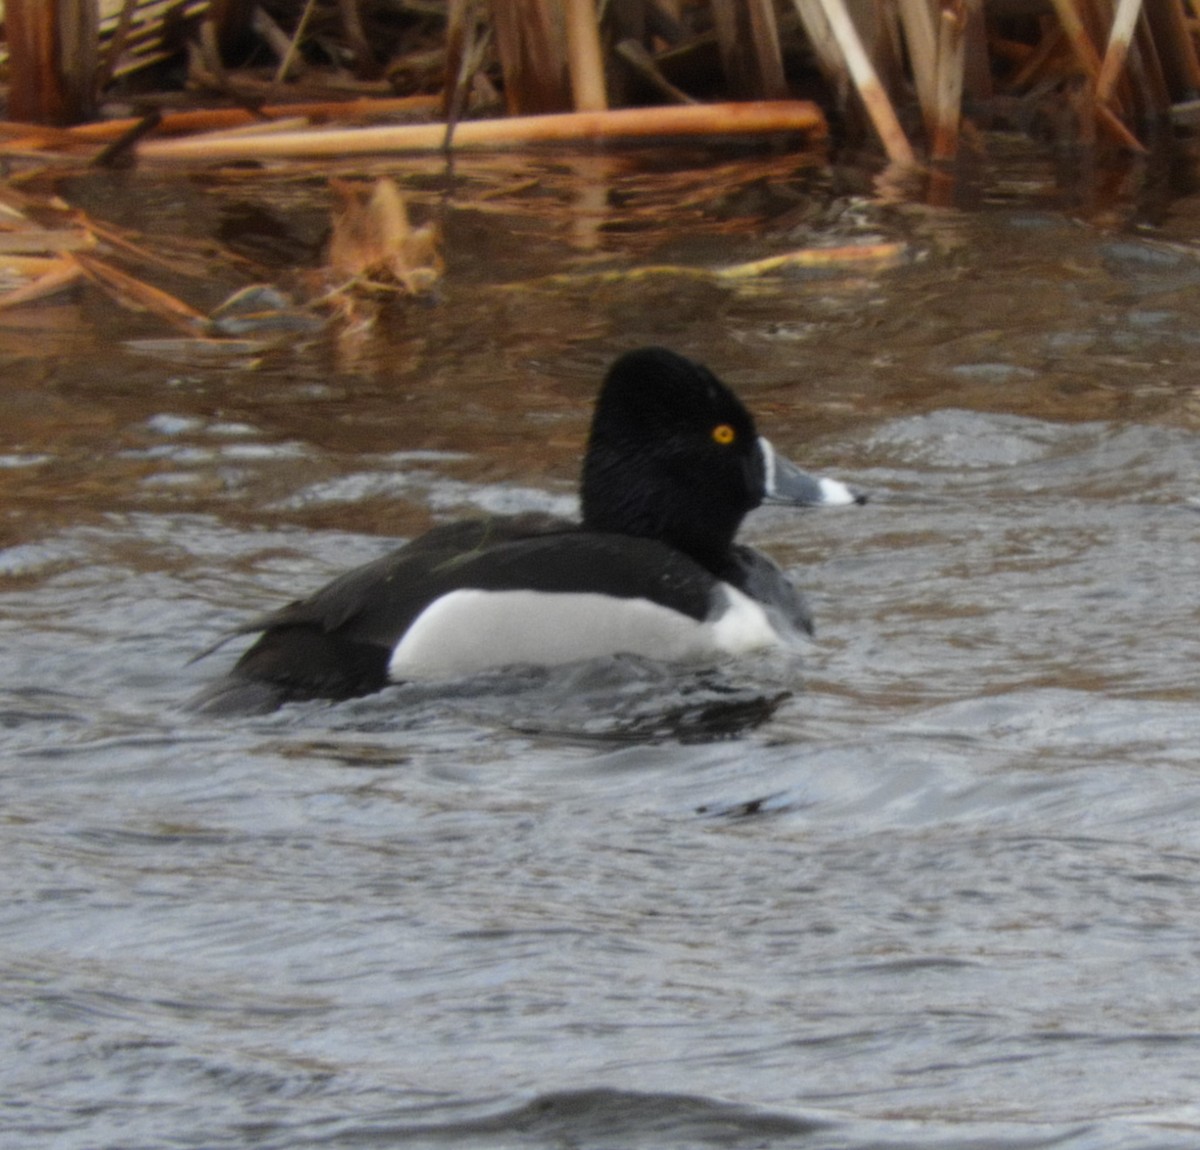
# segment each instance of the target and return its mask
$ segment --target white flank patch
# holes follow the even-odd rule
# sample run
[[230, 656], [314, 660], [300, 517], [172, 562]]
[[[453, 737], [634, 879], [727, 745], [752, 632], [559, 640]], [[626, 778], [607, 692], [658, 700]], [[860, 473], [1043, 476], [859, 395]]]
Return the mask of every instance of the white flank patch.
[[859, 500], [854, 492], [842, 482], [828, 477], [823, 477], [818, 480], [822, 498], [822, 505], [837, 506], [854, 504]]
[[726, 587], [727, 609], [711, 621], [702, 622], [644, 599], [621, 599], [595, 593], [459, 590], [438, 599], [418, 616], [393, 652], [388, 673], [393, 680], [468, 674], [505, 665], [528, 664], [552, 665], [623, 653], [667, 661], [696, 661], [718, 654], [739, 654], [782, 643], [759, 604], [734, 588]]
[[722, 589], [729, 600], [727, 608], [718, 618], [702, 626], [712, 634], [714, 651], [723, 653], [739, 655], [766, 648], [783, 645], [782, 638], [770, 622], [763, 605], [731, 586], [723, 584]]

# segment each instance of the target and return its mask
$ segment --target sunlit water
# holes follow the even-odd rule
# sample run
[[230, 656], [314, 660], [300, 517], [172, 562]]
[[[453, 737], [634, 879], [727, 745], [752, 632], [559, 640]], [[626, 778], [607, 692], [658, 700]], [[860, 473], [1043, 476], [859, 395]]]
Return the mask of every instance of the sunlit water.
[[[441, 301], [394, 311], [386, 327], [353, 348], [319, 339], [249, 361], [198, 363], [123, 342], [148, 336], [115, 311], [85, 299], [36, 347], [14, 343], [6, 386], [0, 605], [0, 1026], [0, 1143], [24, 1147], [945, 1147], [1192, 1148], [1200, 1131], [1200, 412], [1193, 369], [1200, 263], [1184, 211], [1157, 233], [1110, 236], [1054, 216], [1018, 211], [883, 219], [880, 234], [911, 244], [902, 267], [735, 290], [662, 280], [502, 291], [453, 245]], [[591, 397], [607, 360], [647, 340], [699, 355], [739, 388], [781, 449], [877, 493], [867, 507], [823, 514], [758, 511], [744, 534], [783, 562], [811, 597], [819, 634], [802, 652], [689, 672], [627, 661], [395, 689], [351, 704], [294, 706], [267, 718], [210, 720], [181, 708], [237, 651], [187, 663], [239, 620], [300, 594], [433, 522], [476, 509], [569, 508]], [[559, 236], [525, 258], [536, 267], [577, 243]], [[736, 240], [708, 240], [722, 262], [743, 257]], [[527, 275], [506, 250], [495, 283]]]

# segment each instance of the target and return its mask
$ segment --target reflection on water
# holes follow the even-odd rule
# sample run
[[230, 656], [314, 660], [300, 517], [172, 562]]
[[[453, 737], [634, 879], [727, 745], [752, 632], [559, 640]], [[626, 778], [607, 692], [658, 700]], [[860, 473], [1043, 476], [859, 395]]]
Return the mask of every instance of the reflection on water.
[[[4, 810], [0, 972], [4, 1141], [25, 1146], [404, 1146], [1191, 1147], [1200, 1019], [1193, 986], [1200, 927], [1198, 399], [1193, 369], [1196, 220], [1182, 211], [1159, 233], [1115, 236], [1024, 209], [940, 217], [831, 199], [780, 207], [788, 180], [764, 176], [774, 232], [738, 202], [692, 242], [613, 211], [583, 239], [537, 222], [536, 199], [569, 184], [569, 174], [532, 194], [516, 241], [478, 206], [463, 214], [440, 301], [396, 310], [348, 358], [332, 338], [276, 348], [248, 362], [182, 362], [125, 348], [148, 330], [89, 299], [43, 348], [7, 343], [5, 442], [0, 447], [0, 793]], [[236, 652], [187, 663], [229, 627], [470, 508], [569, 510], [591, 399], [606, 361], [626, 346], [653, 340], [704, 358], [741, 391], [781, 450], [878, 493], [867, 507], [833, 515], [760, 510], [746, 534], [791, 570], [813, 602], [818, 634], [798, 663], [765, 657], [696, 673], [628, 661], [393, 690], [368, 699], [219, 723], [178, 708]], [[657, 279], [512, 291], [511, 283], [604, 260], [729, 263], [825, 236], [901, 238], [910, 256], [898, 269], [773, 278], [753, 288]], [[626, 190], [638, 210], [666, 210], [645, 173]], [[296, 228], [315, 227], [295, 190]]]

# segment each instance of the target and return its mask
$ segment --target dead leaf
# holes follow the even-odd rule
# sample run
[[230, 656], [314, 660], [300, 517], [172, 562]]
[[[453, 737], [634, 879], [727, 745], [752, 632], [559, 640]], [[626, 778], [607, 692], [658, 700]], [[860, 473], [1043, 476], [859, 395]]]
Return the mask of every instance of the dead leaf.
[[333, 210], [332, 233], [329, 248], [329, 265], [336, 279], [371, 287], [400, 286], [411, 295], [430, 289], [440, 276], [443, 266], [438, 247], [437, 228], [433, 225], [412, 228], [403, 197], [394, 180], [382, 176], [370, 188], [334, 179], [331, 186], [338, 201]]

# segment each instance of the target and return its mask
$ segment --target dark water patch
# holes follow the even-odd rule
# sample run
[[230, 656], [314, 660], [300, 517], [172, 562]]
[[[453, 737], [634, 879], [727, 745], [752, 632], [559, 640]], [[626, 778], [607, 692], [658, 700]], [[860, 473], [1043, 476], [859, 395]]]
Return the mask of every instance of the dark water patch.
[[627, 655], [550, 668], [510, 667], [457, 680], [407, 683], [389, 687], [376, 696], [348, 702], [333, 710], [325, 703], [293, 705], [288, 712], [300, 721], [332, 725], [336, 730], [383, 735], [402, 732], [414, 740], [442, 737], [448, 724], [478, 732], [479, 737], [518, 736], [541, 746], [603, 749], [604, 745], [627, 743], [642, 746], [662, 741], [697, 743], [733, 739], [766, 723], [793, 694], [784, 684], [797, 684], [798, 654], [784, 653], [778, 657], [750, 660], [760, 684], [747, 686], [722, 668], [674, 667]]
[[324, 739], [313, 739], [278, 743], [274, 748], [263, 746], [264, 751], [271, 750], [285, 761], [291, 759], [301, 763], [316, 761], [332, 762], [351, 768], [362, 768], [386, 770], [406, 765], [412, 761], [412, 757], [385, 744], [351, 740], [335, 741]]
[[[712, 1098], [598, 1089], [542, 1095], [512, 1110], [446, 1124], [424, 1125], [394, 1120], [356, 1126], [348, 1121], [302, 1145], [384, 1146], [400, 1141], [417, 1147], [468, 1146], [519, 1148], [572, 1145], [640, 1148], [725, 1147], [731, 1149], [776, 1146], [810, 1150], [915, 1150], [919, 1147], [953, 1150], [1045, 1150], [1058, 1147], [1079, 1150], [1103, 1146], [1126, 1150], [1147, 1150], [1164, 1134], [1096, 1124], [1081, 1124], [1058, 1128], [998, 1123], [979, 1124], [968, 1134], [935, 1118], [913, 1117], [886, 1124], [859, 1123], [814, 1111], [811, 1115], [762, 1109]], [[1167, 1134], [1163, 1146], [1185, 1145]]]
[[713, 817], [739, 819], [784, 814], [803, 809], [809, 804], [798, 801], [786, 791], [775, 794], [765, 795], [731, 803], [707, 804], [696, 807], [697, 814]]
[[[670, 1094], [648, 1094], [608, 1089], [581, 1090], [541, 1095], [520, 1106], [484, 1117], [433, 1126], [416, 1124], [391, 1128], [387, 1136], [420, 1145], [556, 1146], [579, 1144], [598, 1147], [702, 1146], [735, 1147], [754, 1145], [811, 1145], [810, 1137], [829, 1128], [831, 1122], [813, 1117], [778, 1113], [714, 1099]], [[376, 1144], [372, 1141], [347, 1141], [346, 1145]]]

